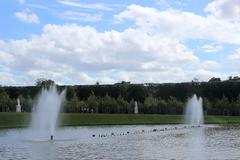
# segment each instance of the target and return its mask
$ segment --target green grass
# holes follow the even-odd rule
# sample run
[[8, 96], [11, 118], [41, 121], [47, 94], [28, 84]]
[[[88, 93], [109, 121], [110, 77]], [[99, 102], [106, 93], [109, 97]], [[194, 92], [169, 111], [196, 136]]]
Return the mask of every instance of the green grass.
[[31, 116], [31, 114], [27, 113], [22, 113], [6, 112], [0, 112], [0, 128], [12, 128], [23, 127], [27, 127], [29, 124]]
[[[162, 115], [152, 114], [154, 115], [146, 114], [140, 114], [136, 115], [130, 114], [80, 114], [74, 113], [76, 114], [63, 113], [65, 114], [60, 114], [60, 118], [59, 116], [61, 126], [70, 126], [93, 125], [119, 125], [142, 124], [178, 124], [183, 123], [183, 116], [179, 115]], [[31, 117], [31, 113], [12, 113], [0, 112], [0, 128], [9, 128], [24, 127], [28, 127], [30, 122]], [[208, 124], [240, 124], [240, 116], [206, 116], [205, 119], [205, 123]]]
[[61, 114], [61, 121], [63, 126], [82, 125], [112, 125], [116, 124], [120, 125], [131, 124], [177, 124], [182, 122], [182, 116], [176, 115], [145, 115], [141, 114], [137, 115], [129, 114]]
[[208, 124], [240, 124], [240, 116], [206, 116], [205, 119], [205, 123]]

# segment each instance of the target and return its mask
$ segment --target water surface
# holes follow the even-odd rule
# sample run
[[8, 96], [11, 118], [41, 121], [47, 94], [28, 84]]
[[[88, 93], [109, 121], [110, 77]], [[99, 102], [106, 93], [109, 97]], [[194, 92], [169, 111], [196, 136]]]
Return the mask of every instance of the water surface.
[[63, 160], [67, 159], [71, 160], [86, 159], [127, 159], [131, 160], [140, 159], [152, 159], [187, 160], [185, 159], [193, 160], [216, 159], [220, 160], [233, 159], [240, 159], [240, 154], [239, 150], [240, 146], [240, 127], [236, 126], [226, 126], [206, 125], [203, 127], [188, 127], [186, 128], [182, 125], [140, 125], [134, 126], [102, 126], [80, 127], [66, 127], [57, 130], [54, 142], [48, 140], [48, 138], [35, 136], [28, 129], [14, 129], [0, 130], [0, 160], [8, 160], [12, 159], [17, 160], [23, 159], [30, 160]]

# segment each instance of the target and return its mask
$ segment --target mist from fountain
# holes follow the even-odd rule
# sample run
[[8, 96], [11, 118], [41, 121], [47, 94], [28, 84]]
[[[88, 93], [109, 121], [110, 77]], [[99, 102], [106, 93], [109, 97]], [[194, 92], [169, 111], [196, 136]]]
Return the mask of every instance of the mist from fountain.
[[54, 85], [52, 85], [48, 88], [42, 88], [41, 92], [33, 108], [34, 110], [32, 114], [31, 130], [32, 130], [34, 134], [34, 138], [48, 139], [49, 141], [50, 137], [52, 141], [53, 136], [54, 136], [57, 123], [58, 116], [60, 109], [61, 106], [65, 98], [65, 90], [60, 93], [57, 91], [57, 87]]
[[202, 103], [202, 99], [201, 97], [197, 97], [195, 93], [189, 100], [188, 98], [188, 101], [186, 105], [185, 119], [185, 123], [187, 124], [194, 125], [200, 125], [204, 123], [203, 110]]

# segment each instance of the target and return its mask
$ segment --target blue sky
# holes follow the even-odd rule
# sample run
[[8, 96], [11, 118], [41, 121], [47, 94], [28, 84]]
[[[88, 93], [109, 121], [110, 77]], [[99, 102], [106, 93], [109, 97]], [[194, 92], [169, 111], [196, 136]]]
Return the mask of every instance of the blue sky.
[[[69, 2], [79, 2], [84, 5], [91, 4], [103, 4], [107, 6], [113, 10], [90, 9], [81, 7], [67, 6], [60, 3], [65, 1], [51, 0], [52, 1], [44, 0], [24, 0], [22, 1], [12, 0], [7, 1], [0, 1], [0, 4], [2, 7], [0, 11], [0, 18], [5, 21], [1, 21], [1, 39], [5, 40], [19, 38], [29, 38], [33, 34], [40, 34], [44, 25], [47, 24], [58, 24], [73, 23], [81, 25], [89, 25], [94, 26], [97, 30], [102, 31], [110, 29], [120, 30], [127, 29], [128, 25], [121, 24], [121, 26], [113, 24], [113, 16], [119, 12], [123, 11], [128, 5], [135, 4], [148, 7], [152, 7], [157, 9], [162, 10], [169, 8], [175, 8], [181, 10], [193, 12], [202, 15], [204, 15], [203, 9], [210, 0], [204, 0], [192, 3], [190, 0], [177, 1], [159, 0], [143, 0], [139, 1], [135, 0], [125, 1], [126, 0], [112, 1], [107, 0], [103, 1], [96, 1], [90, 0], [86, 1], [78, 1], [74, 0]], [[104, 18], [100, 21], [94, 22], [86, 22], [79, 20], [72, 20], [61, 18], [61, 14], [65, 11], [70, 11], [68, 10], [74, 11], [91, 14], [102, 14]], [[30, 10], [38, 16], [40, 20], [40, 23], [36, 25], [36, 24], [23, 23], [16, 18], [15, 13], [26, 9]]]
[[105, 0], [101, 1], [55, 0], [50, 1], [44, 0], [9, 0], [0, 2], [0, 16], [1, 20], [0, 25], [0, 85], [33, 85], [37, 78], [50, 78], [60, 84], [77, 84], [114, 83], [122, 81], [130, 81], [134, 83], [143, 83], [186, 82], [196, 78], [200, 81], [206, 81], [212, 77], [219, 77], [226, 80], [229, 76], [239, 76], [240, 70], [240, 4], [238, 0], [206, 0], [196, 1], [186, 0], [176, 1], [171, 0], [109, 1]]

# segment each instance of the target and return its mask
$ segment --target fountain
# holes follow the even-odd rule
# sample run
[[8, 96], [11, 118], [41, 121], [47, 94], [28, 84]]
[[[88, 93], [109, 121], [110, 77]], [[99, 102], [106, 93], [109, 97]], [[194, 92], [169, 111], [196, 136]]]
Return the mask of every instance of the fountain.
[[138, 106], [137, 101], [135, 101], [134, 114], [138, 114]]
[[65, 97], [65, 90], [63, 91], [59, 94], [55, 85], [53, 85], [48, 88], [43, 88], [34, 106], [34, 111], [32, 114], [32, 121], [31, 128], [35, 134], [34, 137], [46, 139], [45, 138], [52, 140], [53, 140], [55, 130], [57, 122], [58, 114], [60, 110], [61, 105]]
[[187, 124], [194, 125], [198, 125], [198, 126], [204, 123], [203, 116], [203, 115], [202, 98], [200, 97], [198, 98], [195, 93], [188, 101], [186, 107], [185, 117], [185, 121]]
[[186, 105], [185, 119], [185, 123], [191, 125], [191, 128], [195, 128], [197, 126], [201, 128], [197, 128], [189, 131], [189, 138], [188, 136], [189, 142], [189, 155], [190, 159], [206, 159], [206, 155], [204, 149], [204, 144], [203, 146], [204, 140], [204, 127], [201, 127], [200, 126], [204, 123], [203, 114], [202, 99], [201, 97], [197, 97], [195, 93], [188, 101]]
[[21, 112], [21, 108], [20, 99], [19, 98], [17, 99], [16, 112]]

